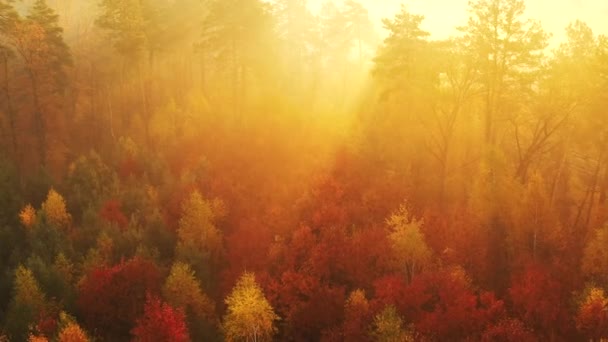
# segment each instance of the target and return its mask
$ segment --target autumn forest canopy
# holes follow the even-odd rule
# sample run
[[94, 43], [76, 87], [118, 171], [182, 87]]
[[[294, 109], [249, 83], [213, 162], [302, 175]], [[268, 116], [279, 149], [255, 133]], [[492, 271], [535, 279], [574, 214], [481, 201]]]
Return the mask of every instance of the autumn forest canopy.
[[471, 0], [467, 17], [449, 39], [436, 39], [424, 29], [424, 17], [405, 6], [379, 24], [357, 0], [328, 1], [313, 13], [305, 0], [0, 0], [0, 341], [382, 341], [599, 341], [608, 337], [608, 37], [595, 33], [585, 22], [573, 19], [559, 43], [548, 45], [552, 33], [528, 15], [524, 0]]

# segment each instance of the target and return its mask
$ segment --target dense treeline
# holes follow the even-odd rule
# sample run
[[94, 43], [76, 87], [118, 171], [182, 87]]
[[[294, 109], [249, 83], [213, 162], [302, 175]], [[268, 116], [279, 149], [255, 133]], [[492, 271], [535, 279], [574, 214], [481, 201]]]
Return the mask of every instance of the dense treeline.
[[317, 15], [309, 12], [305, 0], [81, 0], [0, 0], [0, 341], [90, 341], [94, 340], [183, 341], [459, 341], [552, 341], [608, 339], [608, 195], [608, 37], [595, 35], [585, 23], [576, 20], [566, 28], [566, 40], [552, 50], [540, 24], [527, 18], [523, 0], [473, 0], [469, 5], [469, 18], [449, 40], [434, 40], [421, 28], [424, 18], [403, 8], [385, 21], [386, 38], [381, 42], [366, 9], [356, 1], [328, 2]]

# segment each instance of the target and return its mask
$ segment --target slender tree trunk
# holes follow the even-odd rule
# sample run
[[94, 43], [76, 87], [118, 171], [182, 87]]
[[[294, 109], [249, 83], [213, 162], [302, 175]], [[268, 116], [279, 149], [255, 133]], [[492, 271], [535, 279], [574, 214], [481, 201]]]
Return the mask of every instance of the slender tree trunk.
[[43, 113], [40, 102], [39, 94], [38, 81], [36, 77], [30, 68], [28, 71], [32, 89], [33, 102], [34, 110], [34, 126], [37, 137], [38, 146], [38, 150], [40, 161], [41, 166], [46, 166], [46, 126], [44, 120]]
[[608, 167], [606, 167], [604, 171], [604, 174], [602, 184], [600, 187], [600, 192], [599, 201], [600, 205], [605, 203], [607, 199], [608, 183]]
[[590, 222], [591, 216], [593, 209], [595, 203], [594, 202], [596, 190], [599, 182], [599, 176], [603, 160], [602, 161], [603, 152], [601, 152], [597, 162], [596, 169], [594, 173], [592, 185], [590, 191], [590, 198], [587, 210], [585, 223], [583, 228], [586, 233]]
[[12, 147], [14, 155], [17, 159], [17, 164], [19, 164], [19, 154], [17, 141], [16, 130], [16, 114], [13, 106], [11, 93], [10, 92], [10, 82], [9, 78], [8, 57], [6, 52], [2, 52], [2, 60], [4, 72], [4, 92], [6, 104], [6, 109], [9, 121], [11, 139]]
[[113, 113], [112, 99], [110, 94], [109, 91], [106, 91], [106, 97], [108, 109], [109, 119], [109, 123], [110, 133], [113, 141], [116, 141], [116, 137], [114, 132]]
[[565, 166], [567, 158], [569, 145], [570, 139], [569, 141], [570, 134], [567, 134], [567, 139], [564, 147], [564, 151], [558, 167], [557, 172], [551, 186], [550, 198], [549, 203], [549, 209], [552, 209], [554, 204], [556, 194], [556, 190], [563, 173]]
[[152, 148], [151, 143], [150, 132], [149, 132], [151, 116], [149, 110], [147, 91], [145, 83], [144, 71], [144, 67], [140, 64], [138, 72], [139, 84], [139, 89], [141, 101], [141, 105], [142, 117], [144, 126], [144, 130], [146, 145], [149, 149]]

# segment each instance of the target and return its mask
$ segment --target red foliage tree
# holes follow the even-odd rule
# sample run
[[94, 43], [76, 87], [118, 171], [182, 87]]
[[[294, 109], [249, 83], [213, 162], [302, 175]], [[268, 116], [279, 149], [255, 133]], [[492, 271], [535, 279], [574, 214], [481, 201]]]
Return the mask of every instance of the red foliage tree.
[[100, 217], [109, 223], [115, 224], [122, 229], [126, 228], [129, 222], [125, 215], [122, 211], [120, 202], [117, 200], [107, 200], [103, 205], [100, 211]]
[[[374, 283], [374, 289], [375, 295], [372, 304], [375, 310], [379, 310], [390, 305], [394, 305], [398, 310], [400, 314], [404, 315], [408, 311], [411, 304], [408, 292], [408, 287], [403, 276], [400, 274], [398, 275], [389, 275], [378, 278]], [[416, 298], [420, 305], [427, 300], [426, 295]]]
[[77, 305], [84, 319], [84, 323], [89, 331], [98, 333], [109, 339], [121, 339], [127, 336], [137, 317], [141, 316], [142, 311], [145, 300], [146, 293], [156, 294], [160, 293], [160, 273], [157, 266], [153, 262], [136, 257], [130, 260], [111, 267], [100, 267], [92, 269], [85, 277], [79, 287]]
[[523, 273], [515, 278], [509, 291], [514, 310], [518, 317], [536, 332], [540, 334], [545, 334], [546, 339], [554, 337], [556, 333], [561, 333], [565, 336], [573, 330], [573, 325], [568, 313], [568, 301], [569, 295], [562, 285], [560, 281], [551, 275], [550, 271], [540, 265], [529, 265]]
[[118, 173], [121, 179], [127, 179], [131, 177], [138, 178], [142, 176], [144, 171], [142, 166], [140, 162], [134, 156], [128, 155], [120, 162], [118, 169]]
[[531, 342], [538, 341], [538, 338], [527, 329], [521, 321], [514, 319], [504, 319], [495, 324], [490, 325], [483, 334], [481, 340], [484, 342]]
[[321, 332], [337, 326], [342, 322], [345, 299], [345, 292], [343, 287], [329, 285], [321, 282], [316, 278], [304, 272], [287, 271], [283, 273], [279, 281], [271, 281], [267, 286], [268, 299], [286, 325], [285, 334], [297, 341], [306, 341], [319, 340]]
[[412, 318], [418, 331], [430, 338], [442, 340], [478, 339], [487, 325], [500, 319], [505, 315], [504, 305], [502, 301], [496, 299], [492, 293], [485, 292], [475, 293], [463, 269], [453, 268], [425, 274], [414, 279], [407, 292], [409, 297], [410, 309], [413, 314]]
[[373, 317], [369, 303], [365, 296], [365, 292], [361, 290], [355, 290], [350, 295], [346, 303], [344, 313], [345, 315], [342, 329], [343, 331], [343, 340], [348, 341], [369, 341], [367, 331]]
[[148, 294], [145, 303], [143, 316], [137, 319], [137, 325], [130, 331], [136, 341], [145, 342], [160, 342], [164, 341], [181, 342], [185, 342], [190, 340], [186, 324], [184, 311], [173, 308], [169, 304], [161, 302], [158, 298]]

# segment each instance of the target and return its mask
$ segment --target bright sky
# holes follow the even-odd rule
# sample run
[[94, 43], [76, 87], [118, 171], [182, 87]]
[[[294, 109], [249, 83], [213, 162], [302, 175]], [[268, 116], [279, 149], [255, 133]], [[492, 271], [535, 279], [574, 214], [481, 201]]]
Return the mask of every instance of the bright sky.
[[[559, 44], [564, 38], [565, 27], [571, 22], [577, 19], [584, 21], [591, 27], [595, 34], [608, 34], [608, 0], [526, 0], [526, 17], [528, 18], [540, 20], [545, 31], [553, 33], [552, 44]], [[368, 9], [373, 20], [381, 26], [380, 19], [387, 17], [392, 18], [399, 10], [401, 3], [405, 4], [412, 13], [424, 15], [423, 28], [431, 33], [432, 37], [437, 39], [446, 38], [455, 33], [455, 27], [466, 24], [468, 16], [466, 11], [468, 0], [358, 0]], [[326, 0], [309, 0], [311, 9], [316, 12]]]

